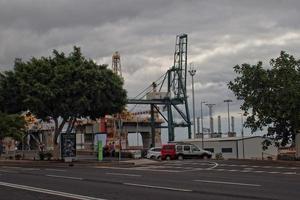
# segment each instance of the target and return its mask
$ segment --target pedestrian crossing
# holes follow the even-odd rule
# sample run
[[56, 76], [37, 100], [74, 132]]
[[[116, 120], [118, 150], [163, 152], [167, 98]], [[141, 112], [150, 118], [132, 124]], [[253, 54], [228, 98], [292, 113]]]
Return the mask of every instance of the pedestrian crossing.
[[300, 167], [278, 166], [274, 166], [266, 165], [268, 166], [260, 165], [262, 166], [257, 165], [239, 164], [233, 164], [219, 163], [211, 161], [203, 161], [185, 160], [183, 161], [169, 161], [161, 162], [157, 164], [149, 165], [145, 165], [134, 167], [133, 170], [140, 170], [162, 172], [169, 172], [178, 173], [202, 171], [219, 172], [239, 173], [260, 174], [286, 175], [300, 175]]

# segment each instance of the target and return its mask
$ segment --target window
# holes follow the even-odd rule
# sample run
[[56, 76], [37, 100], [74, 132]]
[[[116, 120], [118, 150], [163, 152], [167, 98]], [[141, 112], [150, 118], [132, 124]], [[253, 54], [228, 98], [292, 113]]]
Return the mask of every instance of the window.
[[190, 151], [190, 146], [184, 146], [184, 151]]
[[195, 146], [193, 146], [192, 149], [192, 151], [200, 151], [200, 149]]
[[161, 148], [155, 148], [154, 151], [159, 152], [161, 151]]
[[232, 148], [222, 148], [222, 153], [232, 153]]
[[182, 146], [178, 146], [176, 147], [177, 151], [182, 151]]
[[208, 151], [212, 153], [214, 153], [214, 148], [205, 148], [204, 150]]

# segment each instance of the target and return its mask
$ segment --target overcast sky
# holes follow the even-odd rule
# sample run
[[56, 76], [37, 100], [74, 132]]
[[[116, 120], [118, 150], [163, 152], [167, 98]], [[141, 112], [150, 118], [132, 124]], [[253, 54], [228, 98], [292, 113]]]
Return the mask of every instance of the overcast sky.
[[[279, 51], [284, 50], [298, 58], [300, 51], [300, 0], [199, 0], [65, 0], [0, 0], [0, 70], [12, 69], [14, 58], [19, 57], [25, 60], [33, 56], [49, 56], [54, 48], [69, 53], [74, 45], [80, 46], [85, 56], [93, 59], [100, 64], [111, 64], [111, 55], [115, 50], [121, 53], [122, 70], [129, 97], [133, 97], [159, 77], [172, 66], [175, 41], [176, 34], [187, 33], [189, 38], [188, 49], [188, 63], [193, 62], [196, 67], [195, 84], [196, 116], [200, 116], [200, 101], [205, 100], [210, 103], [217, 104], [214, 108], [214, 116], [222, 115], [222, 130], [227, 131], [227, 108], [223, 100], [229, 98], [234, 101], [231, 106], [231, 114], [236, 116], [236, 131], [240, 130], [239, 103], [227, 88], [227, 83], [234, 78], [233, 66], [245, 62], [253, 64], [260, 60], [267, 64], [269, 59], [279, 56]], [[191, 98], [191, 84], [190, 77], [188, 77], [188, 93]], [[203, 110], [206, 117], [208, 110], [206, 105]], [[207, 128], [208, 120], [204, 119]], [[148, 108], [139, 108], [144, 110]]]

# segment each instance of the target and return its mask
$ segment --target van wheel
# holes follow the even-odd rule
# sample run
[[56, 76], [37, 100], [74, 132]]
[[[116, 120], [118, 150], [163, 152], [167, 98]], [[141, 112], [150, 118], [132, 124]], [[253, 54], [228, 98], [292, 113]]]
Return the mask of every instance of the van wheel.
[[183, 155], [178, 155], [178, 160], [183, 160], [183, 158], [184, 160]]
[[161, 156], [159, 156], [158, 155], [157, 160], [161, 160]]
[[150, 159], [154, 159], [156, 157], [152, 156], [151, 155]]
[[166, 156], [166, 160], [171, 160], [171, 157], [170, 156]]
[[202, 158], [203, 159], [207, 160], [209, 157], [207, 155], [203, 155]]

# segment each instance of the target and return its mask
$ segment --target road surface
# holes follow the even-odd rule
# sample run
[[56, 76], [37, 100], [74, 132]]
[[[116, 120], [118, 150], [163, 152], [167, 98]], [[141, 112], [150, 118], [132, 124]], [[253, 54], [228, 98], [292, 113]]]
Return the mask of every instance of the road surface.
[[298, 166], [283, 164], [263, 164], [252, 161], [247, 162], [233, 161], [185, 160], [181, 161], [165, 161], [137, 166], [125, 167], [73, 167], [57, 168], [53, 167], [45, 168], [29, 167], [31, 168], [0, 166], [0, 199], [10, 200], [55, 199], [74, 199], [99, 200], [126, 199], [130, 200], [139, 199], [156, 199], [154, 200], [165, 199], [179, 200], [188, 199], [203, 199], [207, 200], [226, 199], [259, 199], [263, 200], [290, 199], [300, 199], [300, 167]]

